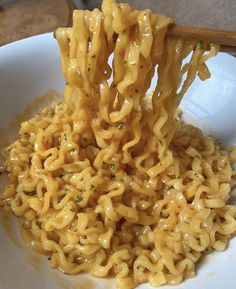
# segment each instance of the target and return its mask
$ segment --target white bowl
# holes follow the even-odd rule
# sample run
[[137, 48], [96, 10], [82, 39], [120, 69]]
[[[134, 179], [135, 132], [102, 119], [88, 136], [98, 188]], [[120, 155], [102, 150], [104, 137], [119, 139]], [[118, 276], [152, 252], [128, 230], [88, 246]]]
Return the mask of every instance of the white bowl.
[[[44, 34], [16, 42], [0, 48], [0, 127], [6, 127], [32, 100], [41, 95], [51, 88], [63, 91], [64, 82], [60, 72], [60, 64], [58, 47], [56, 42], [51, 34]], [[187, 120], [203, 128], [206, 133], [214, 134], [219, 140], [226, 144], [236, 144], [236, 58], [225, 54], [220, 54], [215, 58], [209, 61], [208, 65], [212, 74], [211, 79], [204, 82], [196, 80], [182, 102], [181, 106], [184, 112], [183, 116]], [[26, 248], [20, 236], [17, 223], [13, 222], [8, 228], [8, 234], [4, 227], [0, 224], [0, 289], [52, 289], [67, 288], [102, 289], [115, 288], [114, 280], [98, 279], [90, 277], [86, 275], [66, 276], [59, 272], [50, 268], [46, 257], [36, 255]], [[230, 243], [229, 248], [221, 253], [214, 253], [202, 258], [197, 270], [197, 276], [184, 282], [178, 286], [166, 286], [162, 288], [189, 289], [220, 289], [224, 288], [235, 289], [236, 249], [236, 237]], [[148, 285], [144, 284], [138, 288], [152, 288]]]

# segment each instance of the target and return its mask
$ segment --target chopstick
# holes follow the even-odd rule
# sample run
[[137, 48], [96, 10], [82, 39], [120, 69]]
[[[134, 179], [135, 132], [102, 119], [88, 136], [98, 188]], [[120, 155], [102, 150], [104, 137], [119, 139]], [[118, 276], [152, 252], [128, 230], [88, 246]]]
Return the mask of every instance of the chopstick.
[[221, 46], [220, 51], [225, 52], [232, 53], [236, 53], [236, 31], [224, 31], [205, 28], [196, 27], [181, 25], [175, 24], [171, 26], [170, 26], [168, 30], [168, 34], [170, 35], [184, 37], [193, 38], [210, 43], [214, 43], [222, 45]]

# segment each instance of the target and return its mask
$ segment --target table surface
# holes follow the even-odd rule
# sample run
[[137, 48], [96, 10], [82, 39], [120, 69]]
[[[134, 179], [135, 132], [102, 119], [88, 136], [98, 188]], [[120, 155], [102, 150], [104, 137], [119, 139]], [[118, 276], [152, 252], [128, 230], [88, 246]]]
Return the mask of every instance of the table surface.
[[62, 26], [67, 26], [71, 23], [72, 11], [74, 8], [72, 1], [68, 0], [0, 0], [0, 46], [26, 37], [47, 32], [55, 31], [57, 27]]
[[[102, 0], [12, 0], [0, 0], [0, 46], [22, 38], [55, 30], [59, 26], [66, 26], [70, 24], [72, 11], [75, 7], [72, 2], [76, 3], [77, 7], [82, 8], [87, 8], [91, 9], [96, 7], [100, 7]], [[138, 9], [148, 8], [167, 15], [175, 19], [176, 23], [194, 25], [192, 26], [206, 27], [218, 29], [236, 31], [236, 0], [145, 0], [123, 0], [123, 2], [129, 2]]]

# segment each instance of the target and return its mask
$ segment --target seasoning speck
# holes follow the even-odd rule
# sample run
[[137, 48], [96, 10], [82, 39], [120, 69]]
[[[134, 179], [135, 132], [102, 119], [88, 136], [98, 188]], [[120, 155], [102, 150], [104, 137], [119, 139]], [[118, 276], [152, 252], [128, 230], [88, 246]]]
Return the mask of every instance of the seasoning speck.
[[201, 41], [200, 40], [197, 44], [197, 45], [199, 49], [203, 49], [204, 47], [204, 43]]
[[28, 196], [33, 196], [37, 193], [35, 191], [29, 192], [25, 192], [24, 190], [24, 194]]
[[116, 168], [115, 164], [110, 164], [110, 166], [109, 166], [112, 172], [115, 172], [116, 170]]
[[124, 128], [124, 123], [118, 123], [117, 128], [120, 130]]
[[75, 200], [75, 203], [78, 204], [84, 199], [80, 196], [77, 196]]

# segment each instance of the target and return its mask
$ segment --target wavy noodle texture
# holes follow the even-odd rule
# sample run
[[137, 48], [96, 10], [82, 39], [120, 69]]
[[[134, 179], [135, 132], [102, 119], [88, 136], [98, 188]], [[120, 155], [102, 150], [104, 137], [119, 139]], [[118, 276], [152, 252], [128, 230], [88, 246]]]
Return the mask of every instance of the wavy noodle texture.
[[[62, 71], [66, 81], [64, 101], [46, 109], [32, 119], [21, 124], [18, 140], [3, 150], [4, 168], [8, 174], [9, 183], [1, 196], [1, 204], [9, 206], [16, 216], [21, 217], [24, 234], [32, 248], [51, 257], [51, 266], [59, 268], [67, 274], [86, 272], [98, 277], [115, 276], [118, 289], [128, 289], [147, 281], [154, 286], [179, 283], [185, 278], [195, 275], [195, 264], [203, 253], [215, 250], [221, 251], [225, 249], [229, 240], [236, 231], [235, 207], [227, 204], [231, 188], [235, 185], [235, 173], [231, 166], [230, 155], [236, 157], [233, 148], [229, 151], [214, 143], [212, 138], [204, 136], [199, 129], [182, 123], [176, 116], [179, 103], [196, 76], [204, 80], [210, 77], [205, 61], [218, 53], [218, 46], [211, 44], [209, 52], [206, 44], [190, 39], [180, 39], [168, 36], [166, 32], [172, 20], [162, 15], [154, 14], [149, 10], [139, 11], [133, 9], [127, 4], [118, 4], [114, 1], [103, 0], [102, 10], [84, 11], [74, 10], [72, 28], [59, 28], [55, 35], [60, 47]], [[150, 95], [148, 90], [155, 74], [159, 77], [154, 92]], [[183, 66], [183, 61], [188, 55], [189, 59]], [[109, 58], [113, 59], [111, 68]]]

